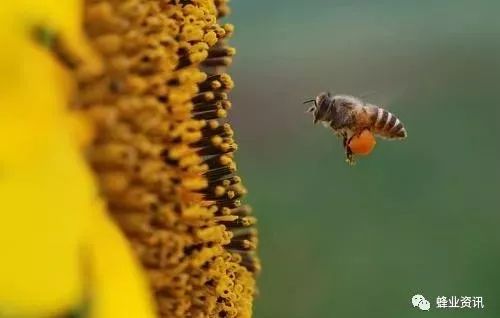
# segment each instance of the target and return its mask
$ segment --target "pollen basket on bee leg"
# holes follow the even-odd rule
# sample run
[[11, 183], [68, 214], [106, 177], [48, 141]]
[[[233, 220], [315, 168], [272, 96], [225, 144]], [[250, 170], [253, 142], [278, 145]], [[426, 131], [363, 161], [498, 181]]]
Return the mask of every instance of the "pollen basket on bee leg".
[[357, 135], [353, 136], [349, 141], [347, 146], [353, 154], [360, 155], [367, 155], [371, 153], [376, 145], [376, 141], [372, 133], [367, 129]]

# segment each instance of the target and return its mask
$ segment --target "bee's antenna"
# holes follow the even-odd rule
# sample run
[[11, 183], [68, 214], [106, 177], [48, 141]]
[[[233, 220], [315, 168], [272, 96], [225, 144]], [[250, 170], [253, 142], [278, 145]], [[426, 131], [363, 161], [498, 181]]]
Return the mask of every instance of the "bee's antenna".
[[312, 102], [315, 102], [315, 99], [309, 99], [311, 100], [307, 100], [302, 103], [305, 104]]

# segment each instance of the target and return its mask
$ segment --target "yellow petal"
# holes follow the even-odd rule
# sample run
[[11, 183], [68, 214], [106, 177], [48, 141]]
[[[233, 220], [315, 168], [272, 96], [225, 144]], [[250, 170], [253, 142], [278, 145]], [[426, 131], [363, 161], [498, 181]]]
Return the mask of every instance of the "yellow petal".
[[96, 209], [89, 232], [89, 254], [90, 268], [89, 272], [90, 284], [90, 294], [91, 318], [123, 317], [146, 318], [155, 317], [151, 305], [152, 301], [146, 292], [147, 288], [143, 274], [131, 253], [128, 244], [122, 236], [115, 224], [103, 213], [104, 209]]
[[46, 25], [62, 32], [62, 36], [69, 39], [68, 46], [78, 48], [78, 55], [91, 61], [90, 54], [81, 37], [80, 1], [35, 1], [22, 0], [7, 2], [1, 6], [0, 13], [2, 48], [0, 55], [0, 248], [3, 256], [0, 265], [0, 311], [3, 316], [24, 317], [41, 317], [62, 313], [77, 307], [89, 297], [93, 317], [123, 317], [133, 313], [132, 317], [151, 317], [151, 308], [141, 274], [120, 234], [106, 218], [104, 209], [98, 205], [99, 200], [94, 180], [80, 152], [80, 143], [86, 136], [75, 136], [76, 128], [68, 113], [68, 98], [72, 82], [48, 50], [35, 43], [32, 32], [35, 26]]

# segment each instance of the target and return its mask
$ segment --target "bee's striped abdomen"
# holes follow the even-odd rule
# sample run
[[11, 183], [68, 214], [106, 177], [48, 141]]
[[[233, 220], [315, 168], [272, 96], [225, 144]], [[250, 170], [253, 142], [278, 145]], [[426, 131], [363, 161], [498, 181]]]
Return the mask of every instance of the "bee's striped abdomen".
[[402, 123], [395, 115], [380, 107], [374, 106], [375, 110], [372, 116], [372, 126], [375, 133], [379, 135], [390, 139], [397, 138], [399, 139], [407, 137], [407, 132]]

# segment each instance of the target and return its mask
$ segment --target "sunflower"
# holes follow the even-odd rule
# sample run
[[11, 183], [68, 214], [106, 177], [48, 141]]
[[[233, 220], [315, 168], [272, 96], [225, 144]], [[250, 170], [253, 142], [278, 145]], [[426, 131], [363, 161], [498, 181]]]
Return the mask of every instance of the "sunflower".
[[246, 191], [235, 171], [234, 152], [237, 147], [230, 124], [224, 121], [231, 104], [228, 94], [234, 84], [225, 70], [236, 51], [226, 44], [233, 31], [233, 25], [218, 23], [218, 18], [230, 12], [226, 2], [217, 0], [175, 1], [111, 1], [60, 2], [50, 1], [34, 6], [28, 1], [11, 4], [0, 17], [5, 25], [1, 35], [7, 48], [0, 54], [1, 107], [0, 188], [4, 218], [0, 230], [0, 243], [6, 260], [0, 266], [0, 313], [8, 316], [37, 317], [72, 315], [95, 317], [250, 317], [259, 263], [255, 255], [257, 236], [250, 208], [239, 201]]

